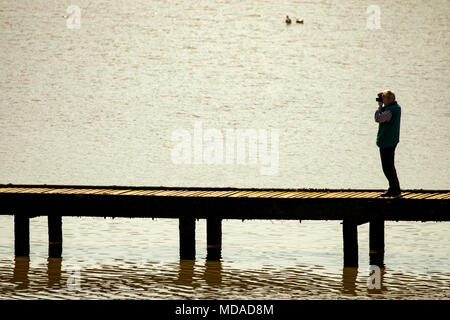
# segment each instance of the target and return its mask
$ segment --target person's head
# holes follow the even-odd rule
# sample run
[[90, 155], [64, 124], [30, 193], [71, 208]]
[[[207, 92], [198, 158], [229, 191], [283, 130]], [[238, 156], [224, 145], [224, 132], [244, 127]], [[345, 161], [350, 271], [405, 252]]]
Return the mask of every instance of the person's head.
[[396, 98], [395, 99], [395, 94], [391, 90], [387, 90], [382, 93], [382, 99], [383, 103], [385, 106], [389, 105], [394, 102]]

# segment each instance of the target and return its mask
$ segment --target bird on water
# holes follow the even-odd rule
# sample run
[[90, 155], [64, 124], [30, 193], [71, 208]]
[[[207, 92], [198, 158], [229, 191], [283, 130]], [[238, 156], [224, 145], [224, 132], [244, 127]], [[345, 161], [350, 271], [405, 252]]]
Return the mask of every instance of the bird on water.
[[291, 18], [290, 20], [289, 16], [286, 16], [286, 18], [285, 22], [288, 24], [292, 23], [291, 22]]
[[303, 24], [304, 20], [302, 19], [297, 18], [296, 21], [296, 23]]

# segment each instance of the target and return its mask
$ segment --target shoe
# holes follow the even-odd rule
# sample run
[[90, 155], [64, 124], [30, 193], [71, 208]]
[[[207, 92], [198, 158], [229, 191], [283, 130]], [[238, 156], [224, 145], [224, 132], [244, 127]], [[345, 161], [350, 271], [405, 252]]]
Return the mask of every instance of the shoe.
[[394, 198], [394, 199], [402, 197], [401, 196], [401, 192], [395, 193], [390, 192], [392, 191], [387, 191], [387, 192], [380, 195], [380, 197], [390, 197]]
[[402, 196], [400, 191], [399, 193], [393, 194], [391, 194], [391, 197], [395, 199], [397, 198], [401, 198]]
[[392, 195], [390, 191], [388, 191], [380, 195], [380, 197], [391, 197]]

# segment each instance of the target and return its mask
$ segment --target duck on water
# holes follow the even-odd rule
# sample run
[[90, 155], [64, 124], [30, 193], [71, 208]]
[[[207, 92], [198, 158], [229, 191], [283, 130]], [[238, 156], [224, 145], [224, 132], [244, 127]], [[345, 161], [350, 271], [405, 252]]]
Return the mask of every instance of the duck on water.
[[[291, 24], [292, 21], [290, 17], [288, 16], [287, 15], [285, 20], [286, 24]], [[303, 24], [304, 20], [302, 19], [296, 18], [296, 23]]]

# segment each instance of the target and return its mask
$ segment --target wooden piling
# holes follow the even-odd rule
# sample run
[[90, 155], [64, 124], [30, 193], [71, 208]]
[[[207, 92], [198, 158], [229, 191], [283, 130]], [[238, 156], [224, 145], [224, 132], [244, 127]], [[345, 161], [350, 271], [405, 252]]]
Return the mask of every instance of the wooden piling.
[[195, 246], [195, 218], [191, 217], [179, 217], [179, 230], [180, 252], [180, 260], [195, 260], [196, 251]]
[[378, 219], [380, 220], [376, 220], [370, 221], [369, 232], [369, 255], [370, 265], [376, 265], [380, 267], [384, 267], [384, 249], [385, 245], [384, 236], [384, 220]]
[[207, 221], [207, 260], [218, 261], [221, 259], [222, 237], [222, 219], [218, 218], [208, 218]]
[[15, 248], [15, 256], [29, 257], [30, 247], [29, 224], [29, 216], [21, 214], [16, 214], [14, 217], [14, 226]]
[[61, 258], [62, 254], [62, 220], [61, 216], [49, 215], [48, 218], [48, 229], [49, 243], [48, 252], [49, 258]]
[[347, 220], [343, 220], [343, 240], [344, 262], [344, 267], [358, 267], [358, 245], [357, 228], [358, 224], [353, 221]]

